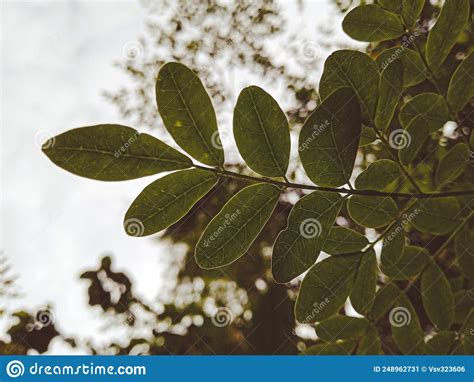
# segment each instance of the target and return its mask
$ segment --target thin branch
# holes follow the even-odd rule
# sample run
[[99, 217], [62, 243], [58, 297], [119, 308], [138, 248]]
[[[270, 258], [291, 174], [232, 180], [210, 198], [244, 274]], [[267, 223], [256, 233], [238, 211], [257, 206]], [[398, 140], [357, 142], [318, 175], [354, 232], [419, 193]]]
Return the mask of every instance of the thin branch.
[[253, 182], [258, 182], [272, 184], [284, 188], [304, 189], [309, 190], [315, 190], [340, 193], [350, 195], [382, 196], [397, 198], [407, 198], [426, 199], [453, 196], [474, 195], [474, 190], [454, 191], [434, 193], [412, 193], [390, 192], [384, 192], [372, 190], [354, 190], [343, 188], [327, 187], [280, 181], [265, 177], [257, 177], [233, 172], [216, 168], [212, 168], [194, 164], [194, 168], [212, 172], [224, 177], [228, 177], [245, 180]]

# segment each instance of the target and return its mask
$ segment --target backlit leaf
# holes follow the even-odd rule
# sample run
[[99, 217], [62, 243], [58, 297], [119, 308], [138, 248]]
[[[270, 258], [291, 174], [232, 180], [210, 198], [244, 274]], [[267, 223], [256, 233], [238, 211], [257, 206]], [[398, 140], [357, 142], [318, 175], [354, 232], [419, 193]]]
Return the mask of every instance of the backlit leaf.
[[426, 79], [427, 72], [422, 60], [417, 52], [411, 49], [401, 46], [396, 46], [382, 51], [376, 58], [376, 62], [379, 67], [380, 71], [384, 70], [388, 65], [398, 59], [401, 60], [403, 67], [403, 83], [404, 87], [408, 87], [416, 85], [422, 82]]
[[126, 214], [124, 221], [124, 228], [127, 234], [131, 236], [147, 236], [158, 232], [168, 227], [176, 222], [184, 216], [218, 181], [218, 177], [208, 171], [195, 169], [191, 169], [177, 172], [167, 175], [153, 182], [144, 189], [132, 203]]
[[474, 54], [472, 51], [458, 66], [450, 80], [447, 98], [448, 103], [455, 112], [462, 110], [467, 103], [474, 97], [474, 77], [472, 74], [474, 71]]
[[441, 95], [433, 93], [423, 93], [414, 97], [401, 107], [399, 114], [399, 120], [402, 126], [406, 128], [415, 117], [422, 118], [427, 126], [426, 130], [429, 132], [433, 132], [443, 127], [443, 125], [449, 120], [449, 111], [445, 100]]
[[375, 125], [379, 130], [384, 131], [387, 129], [391, 122], [396, 108], [400, 99], [403, 89], [403, 65], [401, 60], [396, 60], [388, 65], [382, 72], [380, 76], [378, 96], [379, 95], [376, 111], [375, 120]]
[[346, 15], [342, 24], [343, 30], [351, 37], [360, 41], [368, 41], [368, 42], [389, 40], [401, 36], [404, 32], [404, 28], [399, 18], [394, 14], [385, 10], [377, 5], [363, 5], [355, 8]]
[[317, 259], [342, 205], [342, 197], [336, 193], [317, 191], [314, 192], [301, 198], [294, 206], [288, 218], [288, 225], [286, 229], [280, 232], [275, 242], [273, 251], [272, 262], [272, 270], [275, 280], [282, 283], [290, 281], [311, 267]]
[[412, 221], [413, 226], [420, 231], [425, 233], [443, 235], [453, 231], [459, 223], [459, 204], [455, 197], [446, 197], [444, 198], [436, 198], [417, 201], [415, 206], [418, 212], [414, 217]]
[[323, 245], [322, 250], [326, 253], [332, 255], [345, 254], [349, 253], [353, 253], [361, 250], [368, 245], [369, 242], [365, 236], [351, 229], [345, 227], [335, 226], [337, 227], [332, 227]]
[[435, 24], [429, 33], [426, 46], [426, 58], [429, 66], [434, 69], [440, 66], [444, 61], [455, 44], [459, 36], [466, 26], [469, 18], [469, 0], [446, 0], [437, 19]]
[[400, 258], [395, 264], [387, 261], [381, 264], [381, 271], [386, 275], [396, 280], [405, 280], [420, 273], [424, 268], [429, 258], [429, 252], [424, 248], [416, 246], [406, 246], [404, 249]]
[[404, 22], [405, 26], [409, 27], [412, 26], [419, 17], [424, 6], [425, 0], [402, 0], [402, 12], [401, 12]]
[[382, 245], [381, 260], [381, 268], [390, 268], [396, 265], [402, 256], [403, 252], [405, 248], [406, 236], [403, 224], [399, 220], [390, 230], [390, 231], [385, 234]]
[[364, 147], [369, 145], [373, 143], [377, 138], [375, 131], [373, 128], [365, 125], [362, 125], [359, 144], [359, 147]]
[[365, 314], [372, 309], [376, 292], [377, 274], [377, 259], [374, 250], [372, 249], [362, 255], [363, 256], [360, 261], [352, 290], [350, 296], [351, 303], [355, 310], [360, 314]]
[[429, 134], [429, 125], [422, 115], [420, 115], [411, 120], [411, 121], [403, 132], [401, 130], [399, 133], [402, 137], [399, 145], [393, 144], [391, 145], [399, 148], [398, 155], [400, 162], [404, 165], [409, 165], [414, 160], [428, 138]]
[[215, 112], [211, 100], [198, 76], [183, 64], [172, 62], [164, 65], [159, 72], [156, 84], [156, 98], [158, 109], [166, 128], [177, 144], [197, 160], [211, 166], [221, 166], [225, 160], [220, 141]]
[[404, 354], [424, 354], [425, 345], [423, 335], [423, 334], [417, 314], [412, 304], [406, 295], [402, 294], [399, 298], [390, 312], [390, 320], [392, 336], [400, 351]]
[[130, 127], [119, 125], [98, 125], [73, 129], [59, 135], [45, 142], [42, 149], [49, 159], [62, 168], [74, 174], [95, 180], [112, 181], [128, 180], [156, 174], [162, 172], [188, 168], [192, 166], [191, 160], [176, 150], [150, 135], [141, 133]]
[[244, 89], [240, 94], [234, 111], [233, 130], [235, 140], [240, 153], [249, 167], [259, 174], [270, 177], [284, 176], [288, 167], [290, 151], [290, 136], [287, 118], [275, 100], [261, 88], [255, 86], [251, 86]]
[[378, 0], [377, 3], [385, 9], [391, 12], [397, 13], [401, 12], [402, 6], [402, 0]]
[[277, 187], [269, 184], [259, 183], [245, 188], [240, 191], [227, 202], [222, 209], [211, 221], [203, 233], [195, 249], [195, 258], [198, 265], [204, 269], [211, 269], [226, 266], [237, 260], [246, 253], [263, 228], [273, 212], [278, 202], [281, 190]]
[[438, 184], [443, 184], [452, 182], [458, 178], [464, 171], [469, 162], [470, 156], [470, 150], [468, 145], [464, 143], [459, 143], [452, 147], [448, 152], [441, 160], [438, 166], [436, 173], [436, 180]]
[[358, 224], [364, 227], [373, 228], [377, 228], [382, 227], [391, 222], [398, 212], [398, 207], [392, 198], [383, 196], [374, 196], [368, 197], [364, 195], [353, 195], [349, 200], [347, 206], [350, 217]]
[[337, 90], [323, 101], [309, 117], [305, 122], [299, 137], [299, 154], [304, 168], [309, 178], [318, 185], [336, 187], [347, 183], [351, 175], [353, 169], [358, 147], [358, 143], [361, 130], [360, 111], [357, 99], [351, 89], [343, 88]]
[[396, 184], [401, 175], [400, 168], [394, 161], [387, 159], [381, 159], [370, 164], [368, 168], [358, 175], [355, 181], [355, 188], [360, 190], [364, 189], [369, 190], [374, 190], [383, 191], [392, 187]]

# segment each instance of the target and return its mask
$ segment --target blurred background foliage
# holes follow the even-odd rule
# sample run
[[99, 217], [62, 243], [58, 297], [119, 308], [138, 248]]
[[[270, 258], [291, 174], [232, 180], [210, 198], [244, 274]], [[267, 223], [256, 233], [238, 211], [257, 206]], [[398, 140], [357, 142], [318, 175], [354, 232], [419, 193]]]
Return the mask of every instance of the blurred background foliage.
[[[205, 227], [230, 197], [246, 184], [240, 180], [225, 178], [179, 222], [165, 231], [158, 239], [187, 247], [185, 256], [170, 256], [166, 273], [166, 286], [154, 300], [146, 301], [135, 293], [132, 283], [127, 274], [115, 269], [111, 255], [104, 254], [97, 268], [82, 273], [81, 280], [87, 292], [88, 304], [98, 310], [106, 328], [120, 328], [120, 336], [99, 341], [94, 338], [69, 338], [58, 332], [55, 326], [53, 311], [12, 312], [8, 308], [8, 301], [17, 297], [14, 277], [10, 275], [7, 259], [0, 256], [0, 302], [0, 315], [12, 324], [7, 330], [8, 341], [0, 343], [0, 354], [45, 353], [53, 339], [58, 338], [79, 351], [94, 354], [297, 354], [313, 343], [316, 338], [311, 328], [295, 328], [293, 309], [299, 281], [287, 285], [275, 284], [270, 269], [271, 246], [280, 230], [284, 228], [290, 207], [299, 196], [297, 191], [289, 191], [279, 204], [270, 220], [243, 260], [222, 269], [204, 272], [194, 263], [193, 249]], [[299, 131], [302, 123], [318, 103], [317, 84], [311, 75], [321, 63], [315, 49], [333, 50], [342, 48], [333, 37], [331, 26], [308, 25], [311, 30], [318, 31], [318, 41], [304, 40], [299, 34], [288, 31], [288, 21], [281, 3], [273, 0], [242, 0], [234, 2], [171, 0], [142, 0], [147, 15], [146, 32], [139, 38], [139, 45], [131, 48], [126, 59], [115, 64], [128, 74], [131, 80], [129, 85], [104, 92], [104, 96], [116, 106], [121, 116], [134, 122], [131, 126], [152, 128], [155, 135], [164, 136], [165, 131], [157, 112], [153, 85], [159, 68], [168, 61], [179, 61], [196, 71], [210, 93], [219, 119], [232, 111], [231, 95], [235, 93], [235, 73], [245, 73], [266, 83], [279, 86], [287, 96], [286, 111], [292, 130]], [[466, 55], [473, 47], [472, 28], [461, 39], [441, 69], [440, 84], [443, 90], [462, 55]], [[383, 147], [369, 135], [366, 140], [373, 143], [360, 148], [358, 165], [361, 170], [374, 160], [389, 156]], [[415, 177], [426, 190], [433, 186], [433, 171], [439, 159], [435, 157], [416, 168]], [[427, 0], [418, 24], [422, 31], [428, 29], [439, 12], [439, 2]], [[443, 258], [454, 292], [465, 289], [460, 270], [451, 264], [451, 255], [447, 253]], [[367, 53], [374, 58], [384, 50], [404, 43], [401, 38], [367, 46]], [[390, 336], [389, 324], [380, 333], [384, 353], [397, 353]], [[367, 1], [333, 0], [341, 13]], [[449, 148], [458, 138], [441, 136], [432, 138], [431, 146], [439, 145]], [[460, 113], [462, 125], [473, 128], [474, 120], [471, 106]], [[236, 157], [225, 163], [230, 170], [242, 173], [249, 172]], [[432, 83], [427, 80], [409, 89], [413, 93], [435, 90]], [[420, 246], [429, 241], [424, 236], [410, 231], [410, 241]], [[415, 305], [423, 327], [428, 322], [420, 303]], [[474, 184], [470, 173], [458, 178], [457, 182]], [[366, 233], [349, 220], [337, 223]], [[438, 248], [443, 243], [441, 238], [430, 242], [430, 249]], [[419, 155], [423, 159], [432, 150], [427, 145]], [[410, 299], [415, 302], [421, 299], [414, 288]], [[418, 44], [424, 44], [427, 35], [422, 33], [418, 39]], [[43, 312], [50, 316], [45, 323], [39, 317]], [[299, 1], [298, 12], [304, 12], [304, 1]], [[300, 175], [294, 170], [289, 179], [295, 179]], [[277, 53], [285, 45], [286, 56]], [[472, 297], [467, 303], [473, 305]]]

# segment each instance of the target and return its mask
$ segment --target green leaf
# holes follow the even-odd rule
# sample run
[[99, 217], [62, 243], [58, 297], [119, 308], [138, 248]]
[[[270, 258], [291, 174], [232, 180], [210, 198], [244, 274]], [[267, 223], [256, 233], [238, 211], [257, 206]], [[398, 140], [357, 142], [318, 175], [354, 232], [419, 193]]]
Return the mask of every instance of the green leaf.
[[112, 181], [117, 181], [133, 179], [151, 175], [166, 171], [170, 171], [188, 168], [192, 166], [191, 160], [179, 152], [154, 137], [126, 126], [105, 124], [72, 129], [53, 138], [44, 143], [42, 149], [51, 161], [60, 167], [74, 174], [95, 180]]
[[370, 316], [373, 320], [377, 321], [381, 319], [391, 308], [399, 296], [401, 292], [399, 288], [393, 283], [388, 283], [378, 290], [376, 294], [374, 304], [371, 311]]
[[332, 343], [321, 343], [310, 347], [303, 352], [302, 355], [350, 355], [355, 347], [358, 341], [352, 340], [348, 340], [346, 341], [340, 341]]
[[452, 147], [448, 152], [441, 160], [438, 166], [436, 173], [436, 180], [438, 184], [443, 184], [450, 183], [457, 179], [464, 171], [469, 162], [470, 156], [470, 150], [468, 145], [464, 143], [459, 143]]
[[474, 288], [468, 290], [466, 289], [460, 290], [454, 294], [454, 299], [455, 303], [454, 304], [455, 308], [454, 321], [456, 323], [462, 323], [468, 315], [471, 309], [474, 309]]
[[302, 282], [297, 300], [295, 306], [295, 315], [298, 322], [307, 324], [321, 321], [330, 317], [338, 312], [347, 299], [352, 286], [358, 262], [361, 256], [359, 253], [354, 255], [336, 256], [327, 258], [322, 261], [317, 263], [310, 269]]
[[133, 202], [125, 215], [124, 226], [126, 233], [131, 236], [147, 236], [158, 232], [170, 226], [175, 223], [189, 212], [193, 205], [199, 201], [218, 181], [218, 177], [208, 171], [196, 169], [191, 169], [177, 172], [167, 175], [153, 182], [144, 189]]
[[273, 251], [272, 262], [272, 269], [273, 275], [276, 281], [282, 283], [288, 282], [310, 268], [316, 261], [338, 214], [342, 205], [342, 198], [339, 194], [328, 192], [316, 191], [305, 196], [298, 201], [293, 208], [288, 218], [288, 224], [286, 229], [280, 232], [275, 242]]
[[455, 339], [455, 332], [449, 331], [441, 331], [427, 341], [426, 346], [426, 353], [429, 355], [445, 355], [449, 354], [449, 350], [451, 349], [454, 343]]
[[369, 126], [374, 119], [378, 95], [379, 77], [379, 73], [377, 65], [369, 56], [361, 52], [348, 50], [340, 50], [332, 53], [325, 62], [319, 90], [323, 100], [333, 93], [336, 90], [345, 87], [351, 88], [357, 96], [360, 106], [363, 122]]
[[454, 297], [449, 282], [444, 273], [435, 262], [432, 262], [422, 274], [421, 281], [421, 292], [424, 309], [432, 323], [442, 330], [446, 330], [450, 328], [454, 318]]
[[336, 315], [326, 320], [322, 321], [315, 326], [317, 336], [322, 340], [328, 342], [334, 342], [337, 340], [352, 339], [361, 337], [369, 324], [368, 320], [364, 318], [359, 318], [340, 315]]
[[382, 349], [381, 348], [381, 344], [377, 328], [373, 324], [369, 324], [364, 334], [360, 340], [359, 339], [359, 344], [357, 348], [356, 354], [361, 355], [377, 355], [381, 354]]
[[461, 270], [465, 277], [470, 279], [470, 280], [474, 281], [474, 231], [467, 226], [466, 226], [455, 236], [455, 247], [456, 259], [459, 266]]
[[435, 235], [444, 235], [454, 230], [460, 222], [459, 217], [459, 212], [460, 210], [458, 201], [453, 197], [447, 197], [443, 198], [437, 198], [422, 200], [418, 200], [415, 205], [416, 211], [415, 209], [416, 215], [412, 221], [413, 226], [419, 231]]
[[402, 6], [402, 0], [378, 0], [377, 3], [381, 6], [387, 10], [391, 12], [397, 13], [401, 12]]
[[402, 256], [403, 252], [405, 248], [406, 236], [404, 228], [405, 224], [402, 223], [402, 220], [399, 220], [386, 234], [383, 241], [381, 255], [381, 268], [390, 268], [396, 265], [400, 260]]
[[251, 85], [240, 92], [234, 112], [233, 125], [233, 131], [236, 143], [240, 153], [249, 167], [259, 174], [270, 177], [284, 177], [288, 167], [290, 151], [290, 136], [287, 118], [275, 100], [261, 88]]
[[349, 200], [347, 206], [348, 212], [351, 218], [358, 224], [364, 227], [371, 228], [377, 228], [385, 226], [395, 218], [398, 212], [398, 208], [395, 202], [390, 197], [380, 196], [372, 196], [368, 197], [364, 195], [353, 195]]
[[360, 137], [359, 147], [364, 147], [369, 145], [373, 143], [377, 138], [375, 131], [373, 128], [365, 125], [362, 125]]
[[389, 319], [391, 326], [392, 337], [400, 350], [403, 354], [423, 354], [425, 346], [424, 341], [423, 334], [418, 317], [414, 308], [408, 297], [406, 295], [402, 294], [390, 312]]
[[197, 160], [211, 166], [221, 166], [224, 162], [224, 155], [220, 141], [215, 112], [211, 100], [198, 76], [187, 67], [179, 63], [172, 62], [166, 64], [160, 69], [156, 85], [156, 98], [158, 109], [166, 128], [177, 144]]
[[245, 188], [240, 191], [227, 202], [222, 209], [211, 221], [200, 238], [195, 250], [195, 258], [198, 265], [204, 269], [210, 269], [222, 267], [231, 264], [245, 254], [259, 234], [272, 214], [278, 202], [281, 190], [277, 187], [269, 184], [259, 183]]
[[383, 191], [388, 189], [392, 190], [394, 186], [400, 178], [401, 174], [399, 166], [394, 161], [387, 159], [381, 159], [370, 164], [368, 168], [358, 175], [355, 181], [355, 188], [359, 190], [365, 189], [366, 190], [374, 190]]
[[414, 97], [401, 107], [399, 114], [399, 121], [403, 127], [407, 128], [411, 121], [416, 118], [420, 118], [425, 121], [426, 129], [429, 133], [439, 130], [449, 120], [449, 112], [447, 104], [445, 100], [441, 95], [433, 93], [423, 93]]
[[470, 313], [466, 318], [464, 322], [460, 331], [462, 342], [467, 354], [474, 355], [474, 337], [473, 333], [474, 327], [474, 309], [471, 309]]
[[386, 262], [381, 264], [381, 271], [386, 275], [396, 280], [406, 280], [418, 274], [423, 270], [429, 258], [429, 252], [424, 248], [416, 246], [406, 246], [404, 249], [400, 258], [396, 263]]
[[385, 10], [377, 5], [363, 5], [355, 8], [346, 15], [343, 21], [342, 25], [344, 32], [354, 39], [360, 41], [365, 41], [369, 42], [389, 40], [394, 39], [400, 36], [404, 33], [404, 28], [399, 18], [394, 14]]
[[426, 46], [426, 57], [428, 65], [434, 69], [440, 66], [444, 61], [455, 44], [459, 36], [466, 26], [469, 19], [469, 0], [446, 0], [438, 18], [435, 24], [429, 33]]
[[354, 309], [360, 314], [365, 314], [372, 309], [376, 292], [377, 274], [377, 259], [374, 250], [372, 249], [363, 255], [360, 261], [354, 283], [350, 296], [351, 303]]
[[458, 66], [450, 81], [447, 96], [448, 103], [455, 112], [462, 110], [467, 103], [474, 97], [474, 78], [472, 74], [474, 71], [474, 54], [472, 51]]
[[405, 26], [409, 27], [413, 25], [419, 17], [423, 8], [425, 0], [402, 0], [402, 10], [401, 14], [405, 24]]
[[421, 114], [419, 116], [414, 118], [408, 125], [405, 130], [397, 129], [390, 134], [389, 141], [390, 146], [398, 150], [398, 156], [400, 161], [404, 166], [409, 165], [414, 160], [424, 144], [427, 140], [429, 135], [429, 127], [426, 121]]
[[358, 143], [361, 130], [360, 111], [357, 100], [350, 88], [342, 88], [337, 90], [322, 102], [304, 123], [299, 139], [299, 154], [304, 168], [309, 178], [319, 186], [337, 187], [345, 184], [351, 176], [358, 148]]
[[403, 65], [401, 60], [397, 59], [386, 67], [382, 72], [380, 76], [378, 95], [379, 94], [376, 110], [375, 121], [375, 125], [379, 130], [384, 131], [387, 129], [391, 122], [396, 108], [400, 99], [403, 89]]
[[369, 244], [367, 238], [363, 235], [349, 228], [336, 226], [337, 227], [332, 227], [323, 245], [322, 250], [326, 253], [332, 255], [337, 255], [342, 254], [353, 253], [361, 250]]
[[403, 67], [403, 83], [404, 87], [408, 87], [416, 85], [424, 81], [427, 75], [427, 71], [419, 54], [414, 50], [401, 46], [396, 46], [382, 51], [375, 59], [380, 71], [384, 70], [388, 65], [398, 59], [401, 60]]

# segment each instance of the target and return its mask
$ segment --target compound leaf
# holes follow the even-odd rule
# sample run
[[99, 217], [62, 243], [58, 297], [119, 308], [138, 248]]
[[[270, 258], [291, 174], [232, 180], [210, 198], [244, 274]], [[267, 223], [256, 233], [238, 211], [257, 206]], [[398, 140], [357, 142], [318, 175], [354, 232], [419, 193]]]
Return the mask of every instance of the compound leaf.
[[176, 222], [186, 214], [218, 181], [218, 177], [212, 173], [204, 170], [195, 169], [191, 169], [173, 173], [165, 176], [153, 182], [144, 189], [132, 203], [125, 216], [124, 223], [124, 227], [127, 234], [131, 236], [147, 236], [163, 230]]
[[220, 141], [215, 112], [211, 100], [202, 83], [196, 74], [184, 65], [176, 62], [171, 62], [166, 64], [160, 69], [156, 84], [156, 98], [158, 109], [166, 128], [177, 144], [197, 160], [211, 166], [221, 166], [224, 162], [224, 155]]
[[469, 162], [470, 156], [470, 150], [468, 145], [464, 143], [460, 143], [453, 146], [441, 160], [437, 168], [436, 175], [436, 180], [438, 184], [444, 184], [452, 182], [458, 178], [464, 171]]
[[398, 207], [392, 198], [383, 196], [374, 196], [368, 197], [364, 195], [353, 195], [349, 200], [347, 206], [348, 212], [351, 218], [358, 224], [364, 227], [371, 228], [377, 228], [382, 227], [391, 222], [398, 212]]
[[360, 106], [362, 117], [362, 121], [366, 124], [370, 126], [375, 116], [375, 112], [378, 97], [379, 75], [377, 64], [367, 55], [361, 52], [348, 50], [339, 50], [332, 53], [325, 62], [319, 90], [323, 100], [329, 96], [336, 90], [340, 88], [347, 87], [351, 88], [357, 96]]
[[424, 309], [432, 323], [442, 330], [446, 330], [449, 329], [454, 319], [454, 297], [449, 282], [444, 273], [434, 261], [433, 261], [422, 274], [421, 281], [421, 292]]
[[294, 206], [288, 218], [288, 224], [286, 229], [280, 232], [274, 244], [272, 260], [272, 269], [273, 275], [276, 281], [282, 283], [288, 282], [308, 269], [314, 264], [318, 257], [342, 205], [342, 198], [339, 194], [319, 191], [316, 191], [301, 198]]
[[360, 111], [357, 99], [350, 88], [342, 88], [337, 90], [323, 101], [309, 117], [305, 122], [299, 137], [299, 154], [304, 168], [308, 176], [312, 181], [321, 186], [337, 187], [347, 183], [351, 175], [356, 157], [361, 129]]
[[403, 90], [403, 65], [401, 60], [396, 60], [388, 65], [382, 72], [380, 76], [378, 96], [379, 96], [375, 116], [375, 125], [379, 130], [384, 131], [387, 129], [391, 122], [396, 108]]
[[236, 143], [240, 153], [249, 167], [259, 174], [270, 177], [283, 177], [287, 170], [290, 152], [290, 137], [288, 121], [284, 113], [274, 99], [262, 89], [256, 86], [250, 86], [240, 92], [234, 112], [233, 125], [233, 131]]
[[462, 110], [467, 103], [474, 97], [474, 78], [472, 74], [474, 71], [474, 54], [472, 51], [458, 66], [450, 81], [447, 96], [448, 103], [455, 112]]
[[358, 262], [361, 256], [360, 254], [350, 254], [352, 255], [336, 256], [327, 258], [315, 264], [308, 272], [303, 280], [295, 306], [295, 315], [298, 322], [307, 324], [321, 321], [328, 318], [337, 313], [346, 300], [349, 295], [357, 268]]
[[261, 183], [243, 188], [227, 202], [222, 209], [211, 221], [200, 238], [195, 249], [195, 258], [198, 265], [204, 269], [210, 269], [222, 267], [231, 264], [246, 253], [265, 225], [277, 205], [280, 194], [280, 189], [273, 185]]
[[404, 32], [404, 28], [398, 16], [386, 10], [377, 5], [363, 5], [355, 8], [346, 15], [343, 21], [342, 25], [344, 32], [354, 39], [360, 41], [366, 41], [368, 42], [390, 40], [401, 36]]
[[326, 253], [332, 255], [337, 255], [342, 254], [353, 253], [361, 250], [368, 245], [369, 242], [365, 236], [351, 229], [344, 227], [336, 226], [332, 227], [323, 245], [322, 250]]
[[444, 61], [455, 44], [459, 36], [466, 26], [470, 15], [469, 8], [469, 0], [446, 0], [437, 19], [435, 24], [429, 33], [426, 46], [426, 58], [428, 65], [434, 69], [440, 66]]
[[72, 129], [53, 138], [44, 143], [42, 149], [51, 161], [60, 167], [74, 174], [95, 180], [112, 181], [128, 180], [156, 174], [162, 172], [183, 169], [191, 167], [192, 163], [190, 159], [176, 150], [150, 135], [141, 133], [130, 127], [119, 125], [105, 124]]

